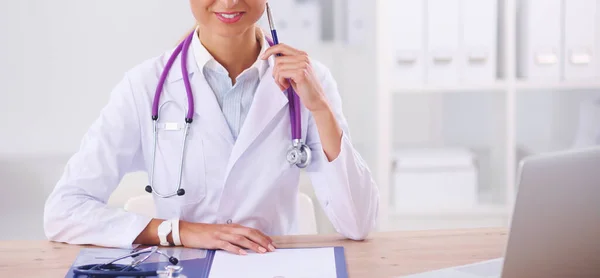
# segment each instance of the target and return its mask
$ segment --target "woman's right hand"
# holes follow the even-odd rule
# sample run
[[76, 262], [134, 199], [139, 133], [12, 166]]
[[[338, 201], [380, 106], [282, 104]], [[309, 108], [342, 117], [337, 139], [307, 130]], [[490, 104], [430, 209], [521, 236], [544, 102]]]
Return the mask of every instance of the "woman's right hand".
[[192, 248], [209, 249], [219, 249], [227, 251], [234, 254], [245, 255], [248, 253], [243, 248], [252, 250], [258, 253], [272, 252], [275, 251], [273, 240], [258, 230], [246, 227], [236, 224], [213, 224], [195, 223], [180, 221], [180, 238], [183, 246]]

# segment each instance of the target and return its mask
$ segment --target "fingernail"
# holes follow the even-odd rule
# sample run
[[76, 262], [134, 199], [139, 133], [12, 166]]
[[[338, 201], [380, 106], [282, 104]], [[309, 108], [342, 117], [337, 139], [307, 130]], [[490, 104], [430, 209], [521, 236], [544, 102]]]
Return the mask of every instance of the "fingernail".
[[277, 244], [275, 242], [271, 242], [272, 245], [276, 248], [277, 248]]
[[260, 247], [258, 248], [261, 253], [265, 253], [267, 251], [264, 247]]
[[269, 243], [268, 248], [271, 252], [274, 252], [275, 251], [275, 247], [271, 244], [270, 245]]
[[240, 255], [247, 255], [247, 252], [244, 250], [240, 250], [239, 254], [240, 252]]

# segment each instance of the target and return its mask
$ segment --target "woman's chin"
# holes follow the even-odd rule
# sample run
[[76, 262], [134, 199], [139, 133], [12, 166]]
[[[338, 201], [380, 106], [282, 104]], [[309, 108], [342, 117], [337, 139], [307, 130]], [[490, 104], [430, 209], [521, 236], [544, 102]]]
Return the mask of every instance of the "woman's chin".
[[242, 35], [247, 32], [250, 28], [254, 29], [254, 25], [253, 24], [247, 25], [240, 25], [242, 24], [234, 26], [232, 25], [218, 26], [218, 28], [214, 28], [216, 34], [217, 34], [222, 37], [229, 37], [227, 38], [237, 37]]

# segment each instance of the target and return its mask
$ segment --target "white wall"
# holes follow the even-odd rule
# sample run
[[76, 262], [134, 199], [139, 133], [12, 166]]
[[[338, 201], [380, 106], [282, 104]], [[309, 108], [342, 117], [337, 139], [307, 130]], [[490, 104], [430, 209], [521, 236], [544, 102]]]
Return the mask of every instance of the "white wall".
[[579, 126], [581, 121], [590, 121], [597, 122], [597, 119], [580, 119], [581, 108], [586, 105], [593, 105], [593, 103], [600, 99], [600, 90], [583, 90], [581, 91], [565, 91], [561, 92], [543, 91], [536, 91], [524, 92], [519, 95], [517, 99], [517, 115], [519, 120], [517, 123], [517, 143], [523, 148], [533, 153], [538, 153], [562, 150], [570, 148], [574, 145]]
[[62, 0], [56, 1], [36, 0], [0, 1], [0, 37], [3, 41], [0, 47], [0, 68], [2, 100], [0, 104], [0, 116], [4, 121], [0, 139], [0, 154], [45, 153], [70, 153], [76, 151], [81, 137], [106, 103], [111, 90], [127, 70], [146, 59], [160, 54], [175, 43], [192, 25], [194, 21], [186, 1], [132, 0], [122, 1], [114, 0], [92, 1]]
[[15, 221], [18, 225], [0, 232], [0, 239], [18, 239], [43, 238], [42, 221], [44, 201], [62, 173], [66, 160], [78, 149], [81, 138], [107, 101], [111, 90], [127, 70], [146, 59], [158, 55], [176, 43], [194, 23], [187, 1], [134, 0], [121, 1], [115, 0], [91, 1], [63, 0], [56, 1], [36, 0], [0, 1], [0, 4], [0, 109], [0, 118], [4, 119], [0, 129], [0, 219]]

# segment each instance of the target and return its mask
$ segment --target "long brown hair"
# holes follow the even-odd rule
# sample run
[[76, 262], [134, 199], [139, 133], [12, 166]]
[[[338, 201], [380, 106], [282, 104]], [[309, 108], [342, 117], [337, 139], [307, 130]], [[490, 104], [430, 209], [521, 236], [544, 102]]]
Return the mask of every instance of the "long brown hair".
[[178, 41], [176, 44], [176, 46], [182, 43], [189, 35], [191, 33], [195, 31], [197, 27], [197, 24], [193, 24], [195, 25], [187, 31]]

